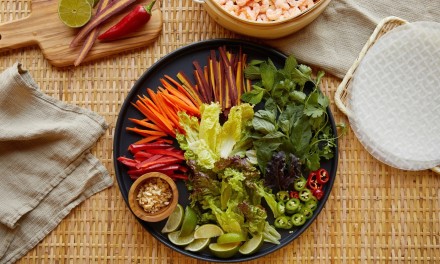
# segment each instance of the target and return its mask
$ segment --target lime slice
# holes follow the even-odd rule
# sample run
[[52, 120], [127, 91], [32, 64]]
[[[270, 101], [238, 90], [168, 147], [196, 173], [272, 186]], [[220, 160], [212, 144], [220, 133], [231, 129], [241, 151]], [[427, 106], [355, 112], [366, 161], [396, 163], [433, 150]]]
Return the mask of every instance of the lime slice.
[[227, 233], [220, 235], [217, 239], [217, 243], [220, 244], [226, 244], [239, 242], [246, 241], [246, 237], [242, 234], [238, 233]]
[[212, 254], [220, 258], [229, 258], [235, 255], [238, 251], [240, 247], [240, 242], [236, 242], [238, 243], [221, 244], [215, 243], [211, 243], [209, 246], [209, 248]]
[[259, 234], [259, 235], [254, 236], [249, 240], [244, 243], [239, 249], [239, 252], [242, 254], [247, 255], [252, 254], [258, 251], [262, 245], [263, 245], [264, 241], [263, 235]]
[[165, 225], [161, 231], [163, 233], [168, 233], [173, 232], [178, 230], [182, 224], [183, 221], [184, 211], [183, 207], [179, 204], [178, 203], [172, 214], [169, 216]]
[[58, 14], [63, 23], [70, 27], [75, 28], [81, 27], [85, 25], [91, 18], [92, 14], [92, 8], [88, 1], [89, 0], [60, 0], [58, 7]]
[[192, 233], [195, 229], [197, 225], [198, 219], [196, 212], [189, 206], [186, 206], [183, 220], [180, 232], [180, 236], [185, 237], [183, 236], [187, 236]]
[[178, 246], [184, 246], [188, 245], [194, 241], [194, 236], [193, 232], [188, 235], [184, 236], [180, 236], [180, 231], [175, 231], [168, 234], [168, 239], [174, 244]]
[[194, 252], [197, 252], [202, 250], [206, 248], [209, 244], [211, 240], [210, 238], [202, 238], [200, 239], [196, 239], [190, 243], [190, 244], [185, 247], [185, 251], [186, 250]]
[[194, 236], [197, 239], [206, 238], [210, 238], [219, 236], [223, 234], [224, 234], [223, 230], [218, 226], [214, 224], [205, 224], [201, 226], [195, 231]]

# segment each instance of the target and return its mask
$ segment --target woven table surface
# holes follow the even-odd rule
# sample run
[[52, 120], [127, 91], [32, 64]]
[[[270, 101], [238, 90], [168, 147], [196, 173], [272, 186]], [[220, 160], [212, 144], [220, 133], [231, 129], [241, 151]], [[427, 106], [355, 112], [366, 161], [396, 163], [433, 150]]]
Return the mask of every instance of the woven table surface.
[[[157, 60], [180, 47], [198, 41], [216, 38], [243, 38], [224, 29], [208, 16], [202, 6], [190, 0], [169, 0], [160, 2], [164, 21], [162, 31], [158, 39], [149, 46], [85, 64], [78, 67], [57, 68], [50, 65], [37, 46], [28, 47], [0, 53], [0, 72], [19, 60], [31, 74], [42, 90], [49, 95], [64, 101], [92, 110], [105, 117], [110, 127], [93, 149], [93, 153], [103, 162], [115, 180], [114, 186], [94, 196], [78, 206], [62, 221], [60, 225], [17, 263], [203, 263], [185, 256], [170, 249], [151, 236], [136, 220], [127, 207], [117, 185], [112, 158], [113, 133], [121, 105], [136, 80]], [[281, 249], [256, 260], [252, 263], [414, 263], [440, 263], [440, 176], [429, 170], [413, 172], [394, 169], [375, 160], [360, 144], [351, 129], [339, 141], [339, 165], [333, 190], [323, 210], [314, 222], [300, 237]], [[0, 24], [27, 16], [31, 13], [30, 1], [0, 0]], [[326, 75], [320, 89], [332, 99], [331, 107], [336, 121], [348, 124], [348, 120], [333, 103], [334, 93], [342, 80]]]

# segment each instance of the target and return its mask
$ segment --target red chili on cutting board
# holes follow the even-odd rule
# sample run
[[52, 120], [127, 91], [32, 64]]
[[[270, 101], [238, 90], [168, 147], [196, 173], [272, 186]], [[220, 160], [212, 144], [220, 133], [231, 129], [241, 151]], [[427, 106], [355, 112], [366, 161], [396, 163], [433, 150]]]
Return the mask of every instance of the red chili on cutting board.
[[138, 5], [129, 13], [124, 17], [116, 24], [110, 28], [105, 32], [98, 36], [98, 39], [104, 41], [109, 41], [118, 39], [123, 37], [137, 30], [149, 21], [151, 17], [151, 11], [156, 1], [156, 0], [145, 6]]

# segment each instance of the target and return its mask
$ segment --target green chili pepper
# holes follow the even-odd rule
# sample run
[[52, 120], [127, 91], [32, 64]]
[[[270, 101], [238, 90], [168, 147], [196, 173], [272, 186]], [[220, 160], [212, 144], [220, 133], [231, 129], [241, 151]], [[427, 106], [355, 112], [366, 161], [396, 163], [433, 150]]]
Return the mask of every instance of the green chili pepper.
[[279, 201], [277, 204], [277, 209], [280, 215], [283, 215], [285, 212], [285, 203], [283, 201]]
[[306, 202], [310, 200], [313, 195], [311, 191], [308, 189], [306, 188], [304, 189], [299, 192], [299, 199], [302, 201]]
[[293, 224], [290, 218], [284, 215], [282, 215], [275, 219], [274, 224], [274, 225], [276, 228], [287, 229], [291, 229], [293, 226]]
[[301, 226], [306, 222], [306, 218], [303, 214], [299, 213], [297, 213], [291, 216], [291, 221], [294, 226]]
[[298, 177], [300, 178], [295, 179], [294, 184], [294, 188], [296, 191], [300, 191], [304, 189], [305, 188], [307, 184], [307, 180], [303, 177]]
[[313, 198], [308, 201], [305, 203], [305, 207], [306, 207], [312, 210], [313, 211], [315, 211], [317, 207], [317, 201], [315, 199], [316, 199], [314, 196]]
[[286, 191], [279, 191], [276, 195], [278, 201], [287, 202], [289, 199], [289, 193]]
[[301, 203], [299, 199], [295, 198], [291, 198], [290, 200], [286, 202], [285, 207], [286, 213], [288, 214], [292, 214], [298, 211], [299, 207]]
[[313, 215], [313, 211], [309, 208], [307, 206], [303, 206], [299, 212], [300, 213], [305, 216], [306, 219], [310, 219]]

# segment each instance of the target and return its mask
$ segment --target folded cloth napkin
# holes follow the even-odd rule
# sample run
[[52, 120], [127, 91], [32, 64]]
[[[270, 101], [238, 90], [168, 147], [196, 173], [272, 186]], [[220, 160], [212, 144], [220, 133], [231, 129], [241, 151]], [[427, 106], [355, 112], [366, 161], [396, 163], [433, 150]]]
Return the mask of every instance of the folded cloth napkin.
[[100, 161], [90, 153], [90, 149], [107, 129], [107, 125], [102, 117], [86, 109], [64, 103], [41, 92], [28, 72], [23, 70], [21, 64], [17, 63], [0, 74], [0, 168], [2, 168], [0, 188], [0, 263], [12, 263], [22, 257], [55, 228], [66, 215], [76, 206], [90, 196], [112, 185], [112, 180], [107, 171]]
[[440, 22], [440, 1], [436, 0], [416, 0], [396, 1], [382, 0], [376, 1], [354, 0], [332, 0], [323, 13], [313, 22], [302, 30], [286, 37], [274, 40], [266, 40], [266, 44], [274, 47], [282, 51], [287, 54], [294, 54], [298, 60], [308, 64], [317, 66], [338, 77], [342, 78], [356, 59], [365, 43], [373, 32], [378, 23], [384, 18], [390, 16], [395, 16], [406, 20], [410, 22], [421, 21], [429, 21]]

